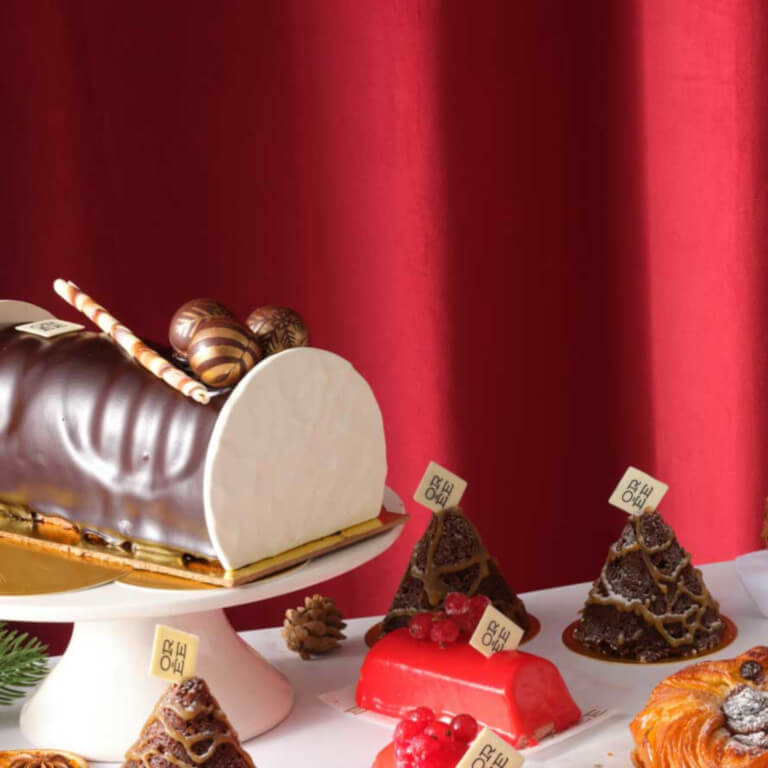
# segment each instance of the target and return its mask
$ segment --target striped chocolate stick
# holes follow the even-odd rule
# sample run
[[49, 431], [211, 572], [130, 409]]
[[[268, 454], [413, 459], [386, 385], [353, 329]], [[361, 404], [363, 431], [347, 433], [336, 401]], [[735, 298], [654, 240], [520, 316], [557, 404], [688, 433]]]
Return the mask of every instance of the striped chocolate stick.
[[210, 403], [210, 394], [207, 389], [149, 347], [131, 331], [73, 283], [62, 279], [57, 279], [53, 286], [56, 293], [68, 303], [84, 314], [112, 339], [130, 356], [154, 375], [176, 390], [202, 404]]

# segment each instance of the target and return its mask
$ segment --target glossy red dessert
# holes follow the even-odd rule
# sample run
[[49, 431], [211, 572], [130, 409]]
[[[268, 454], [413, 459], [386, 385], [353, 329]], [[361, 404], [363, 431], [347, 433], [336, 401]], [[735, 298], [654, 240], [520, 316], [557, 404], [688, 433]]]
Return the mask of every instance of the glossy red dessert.
[[428, 707], [439, 714], [450, 715], [466, 712], [505, 737], [517, 748], [529, 746], [552, 733], [564, 730], [579, 721], [581, 714], [556, 667], [546, 659], [520, 651], [505, 651], [486, 658], [467, 644], [450, 645], [443, 648], [414, 639], [406, 629], [399, 629], [381, 638], [368, 653], [362, 667], [356, 694], [358, 706], [397, 718], [416, 706]]

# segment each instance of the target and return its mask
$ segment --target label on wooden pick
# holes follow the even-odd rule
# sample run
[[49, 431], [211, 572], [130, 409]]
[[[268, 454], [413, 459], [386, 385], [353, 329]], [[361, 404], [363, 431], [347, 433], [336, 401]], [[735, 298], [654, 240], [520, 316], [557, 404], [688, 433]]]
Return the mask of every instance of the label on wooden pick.
[[458, 505], [467, 487], [467, 482], [461, 478], [433, 461], [430, 461], [426, 471], [414, 495], [415, 501], [435, 512]]
[[507, 650], [514, 650], [519, 646], [525, 631], [503, 613], [490, 604], [486, 608], [470, 640], [470, 645], [486, 657], [490, 657], [496, 653]]
[[657, 480], [651, 476], [634, 467], [629, 466], [609, 499], [610, 504], [632, 515], [639, 515], [647, 508], [656, 508], [666, 493], [669, 486]]
[[53, 318], [43, 320], [19, 325], [15, 326], [15, 330], [45, 338], [50, 338], [84, 329], [83, 325]]
[[180, 682], [195, 675], [199, 639], [196, 635], [158, 624], [156, 626], [150, 670], [153, 676], [165, 679], [174, 682]]
[[519, 768], [523, 765], [524, 757], [493, 731], [485, 727], [470, 745], [468, 750], [455, 768]]

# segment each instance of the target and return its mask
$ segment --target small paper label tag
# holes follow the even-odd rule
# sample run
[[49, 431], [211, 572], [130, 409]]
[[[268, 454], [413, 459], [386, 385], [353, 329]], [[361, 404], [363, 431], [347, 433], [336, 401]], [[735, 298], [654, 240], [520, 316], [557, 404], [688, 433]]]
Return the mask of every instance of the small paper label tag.
[[490, 657], [496, 653], [507, 650], [514, 650], [519, 646], [525, 631], [492, 605], [488, 605], [485, 610], [470, 640], [470, 645], [486, 657]]
[[150, 667], [150, 671], [153, 676], [176, 682], [180, 682], [195, 675], [199, 638], [195, 635], [158, 624], [156, 628]]
[[468, 750], [455, 768], [519, 768], [523, 765], [524, 757], [493, 731], [485, 727], [470, 745]]
[[414, 495], [415, 501], [435, 512], [458, 505], [467, 487], [467, 482], [461, 478], [433, 461], [430, 461], [426, 471]]
[[50, 338], [84, 329], [83, 325], [51, 318], [44, 320], [38, 321], [15, 326], [15, 330], [45, 338]]
[[632, 515], [640, 514], [647, 508], [656, 508], [666, 493], [669, 486], [657, 480], [651, 476], [634, 467], [629, 466], [609, 499], [610, 504]]

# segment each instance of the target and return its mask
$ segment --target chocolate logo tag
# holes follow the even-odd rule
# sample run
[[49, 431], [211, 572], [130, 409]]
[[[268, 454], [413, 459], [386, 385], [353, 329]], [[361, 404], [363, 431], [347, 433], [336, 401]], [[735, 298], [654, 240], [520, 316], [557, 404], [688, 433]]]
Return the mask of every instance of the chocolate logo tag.
[[413, 497], [415, 501], [435, 512], [457, 505], [466, 490], [467, 482], [461, 478], [433, 461], [430, 462]]
[[469, 641], [470, 645], [486, 657], [490, 657], [496, 653], [507, 650], [514, 650], [519, 646], [524, 634], [524, 630], [492, 605], [488, 605], [483, 613], [477, 626]]
[[609, 499], [610, 504], [632, 515], [639, 515], [647, 508], [656, 508], [666, 493], [669, 486], [657, 480], [651, 476], [634, 467], [629, 466]]
[[174, 682], [180, 682], [195, 675], [199, 638], [195, 635], [158, 624], [156, 627], [150, 669], [150, 673], [154, 676]]
[[519, 768], [523, 765], [524, 757], [494, 732], [486, 727], [481, 731], [455, 768]]
[[50, 338], [78, 331], [83, 330], [85, 326], [75, 323], [52, 318], [48, 319], [15, 326], [15, 330], [45, 338]]

